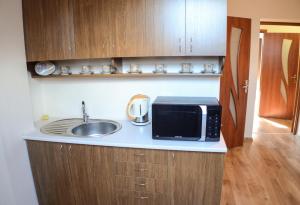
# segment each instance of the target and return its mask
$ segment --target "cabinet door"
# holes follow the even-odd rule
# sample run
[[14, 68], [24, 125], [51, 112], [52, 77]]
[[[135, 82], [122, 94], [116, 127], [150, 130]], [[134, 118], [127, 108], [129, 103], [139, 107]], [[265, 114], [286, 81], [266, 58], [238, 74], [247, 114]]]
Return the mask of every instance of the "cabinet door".
[[145, 56], [145, 52], [147, 49], [145, 30], [146, 25], [145, 24], [146, 19], [145, 15], [146, 11], [146, 0], [113, 0], [115, 7], [115, 14], [114, 18], [115, 26], [112, 35], [114, 35], [114, 44], [115, 46], [113, 56], [116, 57], [132, 57]]
[[146, 12], [145, 33], [146, 39], [145, 44], [146, 44], [144, 52], [147, 52], [144, 54], [151, 56], [180, 56], [185, 54], [185, 0], [146, 0]]
[[174, 152], [172, 158], [173, 163], [172, 168], [170, 172], [172, 176], [172, 183], [173, 191], [174, 205], [180, 205], [184, 204], [193, 205], [205, 204], [214, 205], [219, 205], [220, 203], [222, 183], [223, 174], [224, 158], [224, 154], [212, 153], [186, 152]]
[[227, 0], [186, 0], [186, 55], [191, 56], [226, 56], [226, 30], [227, 8]]
[[69, 2], [72, 0], [23, 0], [23, 11], [24, 27], [27, 61], [59, 60], [64, 59], [68, 59], [72, 57], [73, 36], [72, 9], [72, 4]]
[[56, 143], [41, 142], [33, 141], [28, 141], [27, 143], [31, 166], [35, 184], [35, 186], [39, 202], [40, 205], [75, 205], [74, 196], [74, 192], [72, 188], [70, 175], [69, 171], [67, 155], [68, 149], [67, 145], [64, 145]]
[[112, 57], [111, 50], [112, 52], [113, 40], [114, 18], [114, 1], [102, 0], [74, 0], [74, 24], [75, 54], [75, 58], [99, 58]]
[[69, 152], [69, 160], [70, 170], [72, 177], [73, 186], [76, 194], [75, 196], [76, 204], [81, 205], [89, 204], [94, 205], [98, 204], [101, 205], [113, 205], [114, 195], [113, 189], [112, 168], [113, 164], [112, 155], [112, 150], [107, 148], [98, 146], [76, 145], [72, 145], [72, 146]]

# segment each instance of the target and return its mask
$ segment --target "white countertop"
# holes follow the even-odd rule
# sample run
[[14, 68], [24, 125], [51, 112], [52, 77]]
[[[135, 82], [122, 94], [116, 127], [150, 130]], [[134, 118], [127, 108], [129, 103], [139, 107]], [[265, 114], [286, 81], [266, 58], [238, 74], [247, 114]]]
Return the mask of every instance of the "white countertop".
[[130, 122], [126, 121], [119, 121], [122, 125], [121, 130], [113, 134], [105, 136], [94, 138], [75, 137], [54, 135], [48, 135], [44, 134], [39, 131], [39, 126], [40, 126], [51, 121], [44, 121], [37, 126], [36, 130], [35, 130], [24, 135], [23, 139], [28, 140], [44, 141], [53, 142], [63, 143], [80, 144], [90, 145], [109, 146], [115, 147], [138, 148], [149, 149], [170, 150], [187, 151], [206, 152], [210, 152], [223, 153], [227, 152], [227, 148], [222, 135], [219, 142], [211, 142], [189, 141], [162, 140], [156, 140], [152, 139], [152, 135], [151, 124], [146, 126], [133, 126]]

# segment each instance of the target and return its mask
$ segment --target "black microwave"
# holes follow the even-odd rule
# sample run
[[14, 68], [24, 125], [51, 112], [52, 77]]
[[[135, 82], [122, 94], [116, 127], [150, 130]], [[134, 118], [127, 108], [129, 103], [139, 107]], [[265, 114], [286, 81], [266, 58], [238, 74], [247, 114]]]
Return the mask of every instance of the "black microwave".
[[152, 105], [152, 139], [173, 140], [187, 140], [210, 141], [220, 141], [221, 115], [222, 109], [217, 99], [212, 97], [180, 97], [158, 96]]

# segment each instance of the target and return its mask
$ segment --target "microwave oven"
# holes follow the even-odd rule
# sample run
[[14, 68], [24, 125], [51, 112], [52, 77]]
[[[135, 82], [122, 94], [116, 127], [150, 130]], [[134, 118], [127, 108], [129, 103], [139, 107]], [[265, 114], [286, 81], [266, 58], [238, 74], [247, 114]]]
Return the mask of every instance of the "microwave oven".
[[222, 108], [217, 99], [212, 97], [180, 97], [158, 96], [152, 105], [152, 139], [173, 140], [187, 140], [210, 141], [220, 141], [221, 116]]

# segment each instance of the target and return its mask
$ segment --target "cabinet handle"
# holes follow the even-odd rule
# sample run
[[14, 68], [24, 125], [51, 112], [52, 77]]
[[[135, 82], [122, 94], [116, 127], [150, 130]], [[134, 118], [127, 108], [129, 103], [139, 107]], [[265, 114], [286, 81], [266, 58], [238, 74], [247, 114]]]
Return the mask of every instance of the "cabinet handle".
[[142, 196], [140, 197], [135, 197], [138, 199], [143, 199], [141, 200], [148, 199], [150, 198], [146, 196]]
[[71, 144], [69, 147], [69, 151], [71, 151]]
[[145, 154], [143, 153], [136, 153], [133, 155], [138, 156], [145, 156]]
[[142, 169], [136, 169], [136, 171], [147, 171], [149, 169], [140, 168]]
[[179, 53], [182, 53], [181, 38], [180, 37], [179, 40]]
[[190, 40], [190, 52], [192, 53], [193, 52], [192, 41], [193, 41], [191, 37]]
[[62, 150], [63, 146], [61, 144], [60, 146], [60, 150]]
[[140, 183], [142, 184], [137, 184], [135, 185], [142, 186], [146, 186], [146, 183]]

